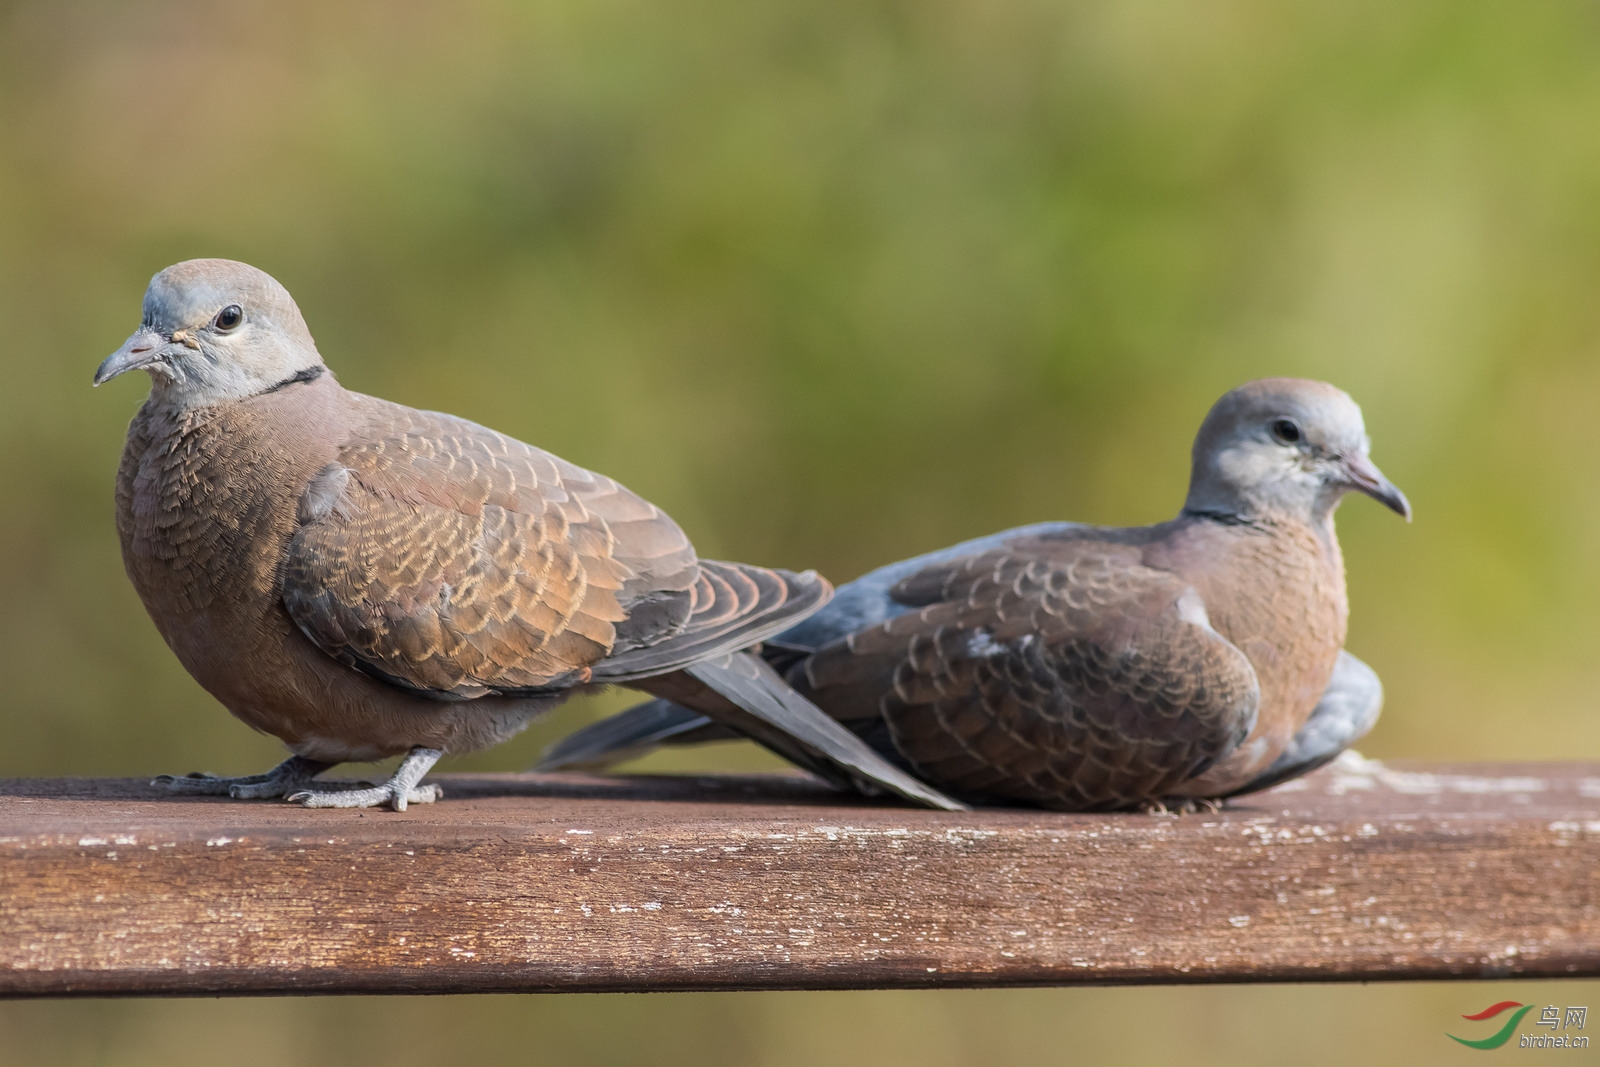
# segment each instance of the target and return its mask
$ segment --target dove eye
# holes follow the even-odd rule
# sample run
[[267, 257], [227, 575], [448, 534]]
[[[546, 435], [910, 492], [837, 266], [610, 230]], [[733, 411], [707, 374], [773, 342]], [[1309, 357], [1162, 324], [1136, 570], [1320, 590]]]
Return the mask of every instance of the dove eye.
[[230, 305], [220, 310], [213, 323], [219, 331], [229, 331], [237, 327], [243, 321], [243, 311], [238, 305]]
[[1284, 418], [1273, 420], [1270, 427], [1273, 436], [1283, 443], [1294, 444], [1301, 442], [1302, 436], [1299, 426], [1292, 420]]

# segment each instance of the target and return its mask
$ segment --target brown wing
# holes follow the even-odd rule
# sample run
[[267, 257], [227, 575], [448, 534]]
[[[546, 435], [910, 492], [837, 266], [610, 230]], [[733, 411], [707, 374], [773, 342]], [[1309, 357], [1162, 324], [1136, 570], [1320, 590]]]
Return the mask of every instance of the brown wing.
[[307, 489], [301, 503], [300, 526], [289, 546], [283, 596], [290, 615], [315, 644], [345, 662], [394, 683], [461, 700], [489, 693], [555, 689], [591, 680], [627, 680], [629, 662], [647, 661], [651, 672], [672, 668], [705, 645], [707, 634], [738, 641], [748, 629], [765, 630], [825, 601], [829, 589], [818, 579], [732, 565], [701, 566], [686, 536], [666, 514], [609, 479], [465, 420], [365, 398], [367, 425]]
[[1175, 575], [1143, 566], [1134, 546], [1088, 541], [1051, 542], [1031, 539], [1000, 550], [928, 568], [893, 589], [895, 600], [922, 607], [820, 649], [791, 672], [791, 682], [831, 714], [865, 730], [881, 715], [895, 747], [921, 776], [965, 796], [1019, 799], [1074, 810], [1122, 808], [1163, 796], [1240, 744], [1254, 723], [1259, 695], [1254, 671], [1244, 655], [1209, 627], [1197, 594]]

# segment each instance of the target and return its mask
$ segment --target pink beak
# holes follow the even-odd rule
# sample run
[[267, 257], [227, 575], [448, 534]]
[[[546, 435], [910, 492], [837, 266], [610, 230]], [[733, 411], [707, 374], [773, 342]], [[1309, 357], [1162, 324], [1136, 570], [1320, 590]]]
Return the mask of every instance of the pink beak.
[[1385, 505], [1410, 522], [1412, 518], [1411, 506], [1403, 493], [1389, 481], [1364, 453], [1352, 453], [1342, 458], [1341, 463], [1350, 487], [1367, 495]]

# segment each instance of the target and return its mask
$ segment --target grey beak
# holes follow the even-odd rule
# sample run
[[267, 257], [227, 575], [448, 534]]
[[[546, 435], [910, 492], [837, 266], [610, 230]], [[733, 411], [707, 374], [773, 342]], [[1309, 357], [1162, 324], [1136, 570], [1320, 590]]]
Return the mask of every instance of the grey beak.
[[1343, 458], [1342, 464], [1350, 486], [1380, 502], [1410, 522], [1412, 518], [1411, 506], [1403, 493], [1387, 479], [1365, 454], [1353, 453]]
[[103, 361], [94, 374], [93, 383], [96, 387], [130, 370], [146, 368], [163, 362], [164, 353], [171, 340], [150, 326], [140, 326], [122, 346]]

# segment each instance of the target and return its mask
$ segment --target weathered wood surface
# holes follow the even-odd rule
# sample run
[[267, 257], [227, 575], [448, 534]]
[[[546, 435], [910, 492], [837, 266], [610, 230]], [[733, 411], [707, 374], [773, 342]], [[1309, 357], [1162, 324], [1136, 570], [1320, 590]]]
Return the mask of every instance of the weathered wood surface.
[[281, 803], [162, 798], [141, 781], [0, 781], [0, 995], [721, 989], [1600, 975], [1600, 765], [1382, 766], [1352, 759], [1212, 816], [1066, 815], [1012, 810], [946, 814], [851, 801], [795, 778], [605, 779], [576, 776], [441, 776], [447, 801], [402, 812], [307, 811]]

